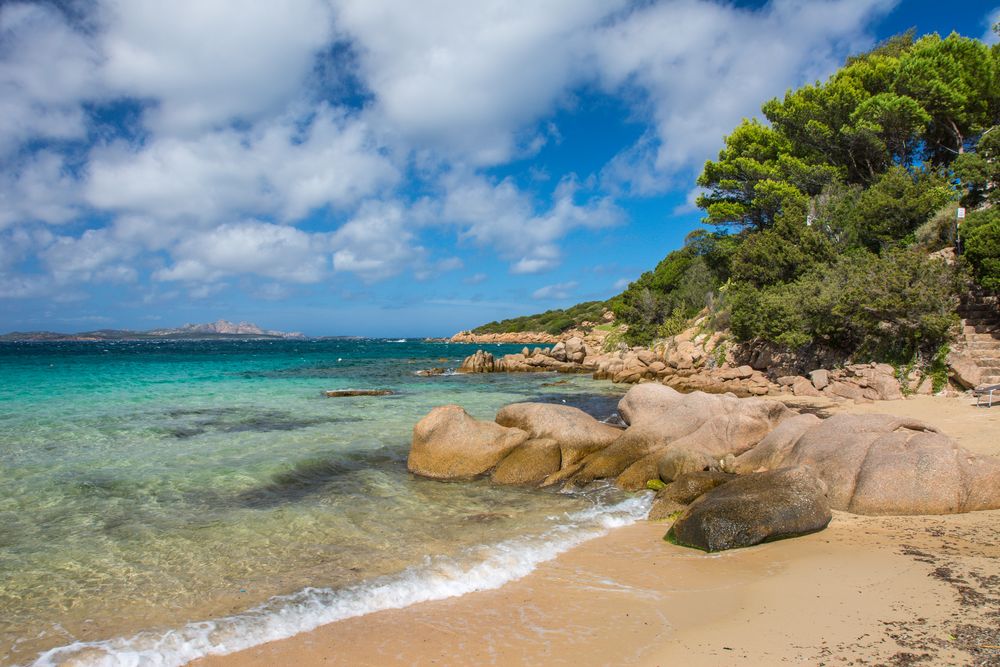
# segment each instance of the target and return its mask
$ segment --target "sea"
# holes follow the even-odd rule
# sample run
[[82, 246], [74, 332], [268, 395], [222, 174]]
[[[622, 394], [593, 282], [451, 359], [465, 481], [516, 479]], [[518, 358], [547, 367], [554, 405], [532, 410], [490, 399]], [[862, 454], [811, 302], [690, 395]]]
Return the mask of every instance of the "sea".
[[[646, 516], [649, 493], [626, 494], [605, 483], [571, 490], [495, 486], [487, 480], [456, 483], [423, 479], [407, 473], [406, 462], [413, 425], [435, 406], [456, 402], [477, 418], [492, 419], [501, 406], [516, 401], [543, 401], [577, 406], [602, 420], [612, 416], [623, 389], [585, 376], [545, 374], [461, 374], [450, 372], [480, 346], [415, 340], [275, 340], [64, 342], [0, 343], [0, 665], [181, 665], [202, 656], [232, 652], [350, 617], [501, 586], [577, 544]], [[393, 395], [327, 398], [324, 390], [390, 389]], [[443, 375], [421, 377], [416, 370], [446, 368]], [[521, 346], [488, 346], [497, 355]]]

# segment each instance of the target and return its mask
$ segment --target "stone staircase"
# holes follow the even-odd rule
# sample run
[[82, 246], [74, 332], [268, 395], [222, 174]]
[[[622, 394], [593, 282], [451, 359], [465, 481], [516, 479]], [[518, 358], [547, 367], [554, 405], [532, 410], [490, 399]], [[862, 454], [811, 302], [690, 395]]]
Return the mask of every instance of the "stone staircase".
[[952, 363], [955, 378], [961, 383], [971, 388], [982, 386], [1000, 384], [1000, 296], [982, 291], [973, 291], [966, 296], [957, 310], [962, 319], [962, 327], [960, 336], [954, 347], [953, 355], [962, 360], [960, 369], [957, 364]]

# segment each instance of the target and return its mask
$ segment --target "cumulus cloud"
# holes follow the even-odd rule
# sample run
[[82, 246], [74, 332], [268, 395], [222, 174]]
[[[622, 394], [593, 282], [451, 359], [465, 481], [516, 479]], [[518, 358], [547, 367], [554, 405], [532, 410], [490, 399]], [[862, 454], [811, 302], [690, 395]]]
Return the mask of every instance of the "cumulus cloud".
[[561, 300], [569, 298], [579, 283], [573, 281], [565, 282], [547, 285], [536, 290], [532, 294], [532, 298], [539, 300]]
[[0, 174], [0, 229], [16, 224], [34, 222], [56, 224], [68, 222], [79, 214], [80, 183], [68, 171], [63, 156], [48, 150], [43, 150], [16, 161], [12, 160], [7, 163], [8, 168]]
[[385, 123], [417, 146], [434, 148], [467, 163], [485, 165], [501, 163], [528, 147], [539, 134], [529, 128], [537, 118], [550, 112], [571, 85], [586, 78], [594, 26], [626, 2], [622, 0], [557, 0], [550, 2], [512, 4], [503, 0], [487, 0], [471, 3], [460, 0], [439, 0], [429, 3], [400, 3], [389, 0], [343, 0], [337, 3], [337, 24], [358, 44], [361, 73], [375, 96], [376, 110]]
[[95, 282], [134, 282], [138, 276], [137, 271], [125, 262], [132, 259], [139, 251], [139, 247], [126, 243], [120, 243], [114, 236], [112, 230], [106, 228], [86, 230], [80, 237], [58, 236], [39, 254], [58, 284], [66, 284], [72, 281]]
[[[627, 218], [613, 197], [654, 193], [689, 182], [691, 169], [717, 150], [721, 136], [773, 94], [831, 71], [846, 52], [869, 42], [863, 26], [895, 0], [775, 0], [756, 10], [708, 0], [667, 0], [635, 3], [624, 0], [569, 0], [513, 5], [503, 0], [437, 0], [412, 6], [381, 0], [291, 0], [279, 6], [221, 0], [102, 0], [94, 4], [6, 2], [0, 10], [0, 231], [32, 229], [30, 242], [0, 250], [0, 274], [6, 295], [37, 296], [76, 283], [143, 280], [176, 281], [206, 297], [229, 276], [254, 275], [274, 281], [256, 289], [258, 296], [285, 294], [285, 283], [315, 283], [336, 270], [376, 282], [409, 270], [419, 280], [462, 267], [450, 247], [424, 247], [448, 230], [456, 241], [492, 251], [520, 275], [548, 271], [562, 263], [561, 244], [571, 234], [606, 228]], [[622, 99], [648, 131], [582, 187], [574, 176], [511, 163], [560, 140], [555, 111], [573, 112], [577, 98], [597, 91]], [[119, 106], [135, 109], [138, 132], [115, 130]], [[45, 275], [17, 273], [21, 264], [47, 271]]]
[[329, 259], [326, 254], [328, 239], [324, 234], [310, 234], [292, 227], [252, 220], [242, 222], [225, 224], [210, 230], [191, 234], [181, 240], [170, 252], [174, 260], [173, 265], [154, 272], [154, 278], [161, 281], [214, 282], [227, 275], [249, 273], [281, 280], [302, 283], [317, 282], [325, 275]]
[[339, 272], [352, 272], [368, 282], [388, 278], [423, 260], [426, 250], [414, 243], [414, 235], [406, 229], [402, 206], [393, 203], [369, 202], [362, 207], [357, 216], [345, 224], [332, 235], [331, 244], [335, 250], [333, 256], [333, 268]]
[[845, 53], [871, 43], [862, 27], [874, 16], [889, 10], [897, 0], [775, 0], [761, 9], [753, 10], [702, 0], [680, 0], [640, 5], [626, 17], [603, 28], [599, 39], [594, 40], [595, 56], [603, 87], [611, 93], [629, 89], [641, 105], [646, 104], [655, 134], [655, 142], [648, 136], [614, 160], [604, 176], [640, 195], [673, 187], [672, 175], [698, 165], [719, 150], [721, 138], [745, 116], [756, 114], [762, 101], [785, 92], [791, 86], [820, 78], [837, 67]]
[[156, 132], [172, 135], [196, 135], [204, 130], [228, 124], [233, 119], [254, 120], [282, 110], [288, 102], [302, 95], [301, 89], [312, 70], [317, 52], [333, 37], [332, 11], [323, 0], [289, 0], [281, 3], [231, 2], [224, 0], [105, 0], [100, 12], [103, 24], [101, 47], [106, 59], [103, 73], [109, 87], [129, 97], [157, 100], [145, 119]]
[[21, 144], [30, 139], [83, 139], [86, 134], [86, 118], [80, 102], [87, 97], [102, 95], [99, 68], [101, 55], [95, 45], [82, 33], [71, 27], [61, 13], [46, 4], [22, 2], [0, 4], [0, 119], [0, 158], [16, 149]]
[[347, 206], [398, 181], [399, 173], [390, 161], [380, 153], [365, 123], [324, 105], [319, 107], [304, 130], [296, 117], [284, 116], [246, 132], [233, 129], [210, 132], [193, 139], [166, 138], [153, 141], [136, 150], [122, 141], [94, 151], [85, 195], [94, 207], [166, 218], [215, 221], [241, 214], [260, 216], [273, 215], [287, 221], [300, 218], [322, 205]]
[[984, 20], [986, 24], [986, 29], [981, 38], [986, 44], [995, 44], [1000, 42], [1000, 35], [993, 31], [992, 27], [1000, 21], [1000, 6], [998, 6], [989, 12]]
[[537, 213], [532, 197], [518, 188], [510, 178], [496, 183], [478, 175], [450, 175], [444, 182], [445, 191], [441, 215], [443, 220], [459, 226], [461, 235], [482, 247], [491, 248], [500, 256], [512, 262], [512, 273], [538, 273], [558, 266], [561, 254], [557, 242], [574, 228], [599, 228], [617, 224], [624, 216], [609, 197], [592, 197], [582, 203], [575, 202], [579, 188], [574, 178], [566, 178], [554, 191], [552, 205], [546, 210]]

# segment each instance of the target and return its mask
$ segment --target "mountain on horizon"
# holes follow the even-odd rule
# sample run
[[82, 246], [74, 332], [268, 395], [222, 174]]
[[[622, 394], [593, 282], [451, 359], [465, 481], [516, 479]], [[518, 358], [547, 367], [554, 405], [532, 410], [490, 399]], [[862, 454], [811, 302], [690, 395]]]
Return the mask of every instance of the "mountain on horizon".
[[177, 328], [161, 328], [141, 331], [106, 329], [68, 334], [47, 331], [25, 332], [16, 332], [0, 335], [0, 341], [76, 341], [121, 340], [177, 339], [191, 340], [219, 338], [242, 338], [246, 339], [263, 338], [293, 339], [305, 338], [304, 334], [297, 332], [284, 332], [273, 330], [265, 330], [253, 323], [243, 321], [236, 324], [220, 318], [214, 322], [198, 324], [186, 324]]

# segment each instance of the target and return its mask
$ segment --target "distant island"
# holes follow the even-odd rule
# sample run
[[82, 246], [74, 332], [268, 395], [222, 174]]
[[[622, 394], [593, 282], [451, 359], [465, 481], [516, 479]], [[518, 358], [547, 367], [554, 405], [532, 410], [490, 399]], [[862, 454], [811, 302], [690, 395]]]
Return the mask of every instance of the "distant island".
[[221, 319], [214, 322], [199, 324], [186, 324], [178, 328], [163, 328], [141, 331], [106, 329], [74, 333], [62, 333], [47, 331], [23, 332], [13, 332], [0, 335], [0, 341], [10, 342], [29, 341], [83, 341], [144, 340], [206, 340], [229, 339], [251, 340], [262, 339], [305, 339], [304, 334], [297, 332], [285, 332], [263, 329], [255, 324], [247, 322], [234, 323]]

